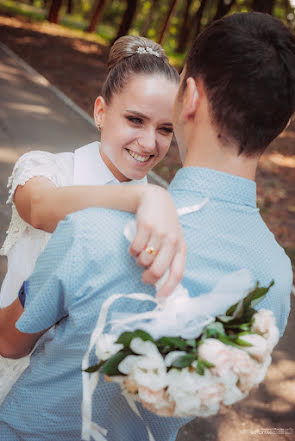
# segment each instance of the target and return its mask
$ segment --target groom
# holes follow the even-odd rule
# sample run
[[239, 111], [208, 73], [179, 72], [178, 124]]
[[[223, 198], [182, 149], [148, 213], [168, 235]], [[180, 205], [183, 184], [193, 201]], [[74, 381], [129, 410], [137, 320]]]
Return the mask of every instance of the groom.
[[[282, 335], [286, 324], [290, 306], [289, 299], [292, 281], [290, 261], [263, 222], [256, 207], [255, 173], [260, 155], [272, 140], [285, 128], [295, 109], [295, 38], [282, 23], [270, 16], [256, 13], [233, 15], [213, 23], [196, 40], [187, 58], [175, 107], [175, 129], [183, 165], [170, 186], [170, 193], [178, 207], [194, 205], [208, 197], [209, 201], [200, 211], [186, 215], [181, 219], [188, 247], [187, 264], [183, 284], [192, 296], [210, 291], [224, 274], [247, 267], [253, 273], [253, 279], [264, 285], [275, 279], [275, 285], [261, 306], [273, 310]], [[26, 297], [24, 312], [18, 301], [9, 309], [2, 310], [1, 321], [5, 324], [17, 319], [16, 328], [11, 329], [5, 347], [10, 356], [21, 356], [25, 347], [28, 352], [45, 330], [58, 323], [51, 341], [39, 344], [31, 359], [31, 364], [8, 396], [0, 410], [0, 438], [6, 441], [24, 440], [29, 441], [42, 440], [81, 441], [81, 404], [82, 396], [81, 363], [103, 302], [112, 294], [138, 292], [153, 293], [153, 289], [141, 283], [141, 271], [127, 252], [128, 245], [121, 231], [131, 215], [106, 209], [91, 208], [71, 215], [60, 224], [39, 260], [33, 274], [24, 286]], [[115, 384], [106, 384], [102, 379], [94, 395], [92, 419], [108, 431], [106, 437], [107, 441], [149, 441], [147, 426], [156, 441], [175, 441], [178, 430], [186, 420], [156, 417], [138, 405], [141, 418], [131, 410]], [[149, 302], [121, 300], [114, 305], [113, 312], [137, 312], [153, 308]]]

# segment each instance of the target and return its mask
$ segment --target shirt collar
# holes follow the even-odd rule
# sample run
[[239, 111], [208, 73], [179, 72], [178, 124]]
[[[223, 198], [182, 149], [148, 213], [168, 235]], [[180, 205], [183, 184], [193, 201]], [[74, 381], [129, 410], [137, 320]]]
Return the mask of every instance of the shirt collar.
[[234, 175], [214, 170], [201, 167], [184, 167], [178, 171], [175, 177], [169, 187], [169, 191], [176, 191], [178, 190], [190, 192], [198, 192], [214, 200], [214, 198], [230, 202], [256, 207], [256, 183], [251, 180]]
[[[74, 185], [97, 185], [116, 184], [120, 184], [106, 165], [103, 160], [100, 153], [100, 143], [96, 141], [75, 150], [74, 155]], [[146, 177], [142, 179], [124, 182], [124, 184], [142, 184], [148, 182]]]

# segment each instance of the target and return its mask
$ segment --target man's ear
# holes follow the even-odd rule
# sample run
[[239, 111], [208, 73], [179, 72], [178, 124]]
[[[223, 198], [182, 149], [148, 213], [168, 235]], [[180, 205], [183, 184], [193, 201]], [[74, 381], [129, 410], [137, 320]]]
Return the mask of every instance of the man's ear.
[[290, 118], [287, 123], [285, 127], [285, 130], [290, 126], [291, 122], [291, 118]]
[[188, 77], [186, 81], [186, 86], [182, 99], [183, 102], [182, 105], [181, 115], [180, 116], [182, 121], [187, 121], [195, 118], [195, 116], [197, 108], [199, 101], [199, 96], [198, 89], [197, 85], [195, 81], [192, 77]]
[[95, 125], [100, 129], [102, 128], [103, 118], [103, 117], [105, 110], [106, 104], [104, 99], [102, 96], [98, 96], [96, 99], [94, 106], [94, 117]]

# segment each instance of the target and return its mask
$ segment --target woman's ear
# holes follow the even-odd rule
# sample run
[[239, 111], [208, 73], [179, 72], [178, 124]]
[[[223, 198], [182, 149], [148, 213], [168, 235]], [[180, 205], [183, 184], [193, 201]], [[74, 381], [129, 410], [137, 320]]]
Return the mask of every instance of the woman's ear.
[[199, 99], [198, 87], [195, 81], [192, 77], [188, 77], [186, 81], [186, 86], [182, 99], [182, 106], [181, 117], [182, 121], [186, 121], [194, 119], [197, 110]]
[[94, 118], [95, 124], [99, 130], [102, 128], [103, 121], [103, 117], [105, 110], [106, 104], [104, 99], [102, 96], [98, 96], [96, 99], [94, 106]]

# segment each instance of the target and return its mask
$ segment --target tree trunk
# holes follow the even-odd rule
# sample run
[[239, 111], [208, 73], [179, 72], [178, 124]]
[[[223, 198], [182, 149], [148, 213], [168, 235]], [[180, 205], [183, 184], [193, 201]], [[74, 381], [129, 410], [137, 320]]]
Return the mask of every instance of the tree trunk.
[[73, 0], [67, 0], [67, 7], [66, 14], [70, 15], [71, 13], [72, 15], [73, 9]]
[[183, 53], [186, 48], [186, 47], [188, 40], [189, 34], [188, 30], [190, 29], [189, 26], [190, 9], [192, 4], [192, 0], [186, 0], [186, 3], [183, 18], [182, 25], [179, 33], [178, 44], [176, 50], [177, 53]]
[[164, 23], [164, 24], [160, 33], [159, 40], [158, 38], [158, 43], [162, 45], [168, 28], [169, 22], [172, 16], [176, 6], [178, 0], [171, 0], [167, 15], [166, 16]]
[[117, 34], [115, 38], [112, 42], [112, 44], [119, 38], [124, 35], [127, 35], [130, 28], [132, 24], [132, 22], [135, 16], [137, 5], [138, 0], [127, 0], [127, 7], [123, 15], [123, 17]]
[[275, 0], [253, 0], [252, 5], [252, 9], [255, 11], [271, 14], [272, 14], [275, 3]]
[[106, 4], [107, 0], [98, 0], [95, 6], [93, 14], [92, 14], [88, 28], [87, 27], [86, 32], [90, 32], [91, 33], [95, 31], [100, 20], [102, 16], [103, 11]]
[[143, 27], [140, 32], [141, 35], [145, 37], [146, 37], [149, 29], [152, 23], [154, 11], [156, 7], [158, 0], [153, 0], [153, 1], [149, 10], [148, 15], [145, 21], [145, 23]]
[[52, 23], [58, 24], [59, 15], [62, 4], [62, 0], [52, 0], [49, 11], [47, 20]]
[[193, 42], [199, 33], [200, 33], [201, 29], [201, 22], [204, 11], [208, 0], [201, 0], [200, 6], [199, 7], [192, 19], [190, 29], [193, 29]]
[[218, 2], [217, 9], [216, 13], [213, 19], [213, 21], [221, 18], [228, 13], [235, 2], [235, 0], [231, 0], [225, 3], [224, 0], [219, 0]]

